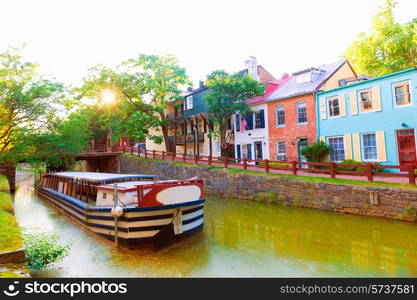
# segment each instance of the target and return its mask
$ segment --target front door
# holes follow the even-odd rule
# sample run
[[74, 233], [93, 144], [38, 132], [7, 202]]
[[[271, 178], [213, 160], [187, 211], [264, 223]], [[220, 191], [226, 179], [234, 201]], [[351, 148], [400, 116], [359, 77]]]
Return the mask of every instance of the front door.
[[[417, 164], [416, 159], [416, 147], [414, 129], [406, 129], [402, 130], [397, 130], [397, 141], [399, 158], [399, 162], [400, 166], [406, 166], [414, 164]], [[405, 171], [408, 169], [406, 168], [400, 170]]]
[[262, 142], [260, 141], [256, 142], [254, 142], [255, 159], [258, 160], [263, 160], [262, 146]]
[[[298, 158], [300, 162], [305, 162], [307, 161], [306, 157], [305, 157], [301, 154], [301, 150], [306, 147], [308, 146], [308, 144], [307, 139], [300, 139], [298, 142]], [[305, 165], [300, 165], [301, 168], [306, 168], [309, 166]]]

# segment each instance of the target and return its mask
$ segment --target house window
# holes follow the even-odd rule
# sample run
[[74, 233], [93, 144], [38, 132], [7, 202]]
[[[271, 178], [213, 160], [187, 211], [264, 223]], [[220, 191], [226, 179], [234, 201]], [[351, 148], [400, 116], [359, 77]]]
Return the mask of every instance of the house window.
[[190, 123], [186, 123], [187, 131], [187, 133], [192, 133], [193, 131], [192, 124]]
[[265, 128], [265, 120], [264, 115], [264, 111], [262, 108], [262, 110], [255, 112], [255, 128]]
[[193, 108], [193, 96], [189, 96], [187, 97], [186, 98], [186, 106], [187, 110], [189, 110]]
[[298, 102], [296, 105], [297, 110], [297, 123], [299, 124], [303, 124], [307, 123], [307, 113], [306, 104], [303, 100], [302, 102]]
[[286, 146], [285, 141], [277, 141], [277, 160], [280, 161], [285, 161], [287, 159], [286, 156]]
[[284, 106], [282, 105], [280, 105], [276, 107], [276, 127], [284, 127], [285, 125], [285, 113]]
[[299, 84], [307, 82], [311, 82], [311, 72], [304, 72], [304, 73], [296, 75], [295, 78], [296, 85], [297, 84]]
[[373, 110], [372, 91], [370, 90], [365, 90], [367, 91], [363, 91], [359, 92], [359, 97], [361, 105], [361, 110], [364, 111], [368, 111]]
[[330, 117], [335, 117], [340, 115], [340, 110], [339, 101], [337, 97], [333, 98], [328, 99], [328, 108]]
[[220, 153], [221, 151], [221, 143], [216, 141], [215, 144], [215, 152]]
[[410, 95], [409, 82], [400, 82], [402, 83], [397, 83], [393, 86], [395, 105], [398, 106], [406, 106], [410, 104], [411, 104], [411, 99]]
[[239, 114], [235, 114], [235, 128], [238, 133], [240, 130], [240, 116]]
[[341, 161], [345, 160], [344, 140], [344, 138], [342, 137], [332, 137], [328, 138], [328, 143], [330, 146], [331, 147], [330, 158], [331, 161]]
[[363, 155], [363, 159], [366, 161], [370, 161], [377, 160], [378, 156], [377, 149], [376, 134], [374, 133], [365, 133], [367, 134], [362, 134], [362, 141]]

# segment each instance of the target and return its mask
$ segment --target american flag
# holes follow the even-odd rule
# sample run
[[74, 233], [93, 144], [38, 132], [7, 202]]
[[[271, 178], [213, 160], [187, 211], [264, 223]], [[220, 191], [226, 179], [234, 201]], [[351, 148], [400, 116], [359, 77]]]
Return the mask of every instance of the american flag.
[[241, 116], [240, 127], [240, 131], [242, 132], [246, 130], [247, 122], [243, 116]]

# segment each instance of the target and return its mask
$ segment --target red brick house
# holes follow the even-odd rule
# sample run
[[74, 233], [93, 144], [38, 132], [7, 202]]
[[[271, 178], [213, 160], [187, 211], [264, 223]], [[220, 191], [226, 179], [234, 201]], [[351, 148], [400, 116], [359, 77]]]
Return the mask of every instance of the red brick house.
[[355, 72], [347, 61], [340, 61], [335, 63], [310, 68], [293, 73], [291, 79], [267, 98], [268, 108], [269, 152], [271, 160], [282, 160], [293, 161], [291, 160], [306, 161], [300, 151], [304, 147], [315, 142], [317, 138], [315, 92], [331, 89], [340, 86], [342, 78], [357, 77]]

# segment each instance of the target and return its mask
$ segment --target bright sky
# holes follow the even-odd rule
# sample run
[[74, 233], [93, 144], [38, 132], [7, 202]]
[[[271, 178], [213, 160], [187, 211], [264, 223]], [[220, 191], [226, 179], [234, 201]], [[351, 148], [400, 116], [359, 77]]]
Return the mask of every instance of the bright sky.
[[[177, 56], [195, 85], [214, 69], [237, 71], [243, 68], [245, 59], [254, 54], [259, 62], [277, 78], [284, 72], [291, 72], [313, 66], [336, 61], [358, 33], [369, 29], [376, 5], [381, 4], [384, 0], [351, 0], [347, 1], [323, 0], [270, 0], [208, 0], [204, 1], [168, 0], [58, 0], [1, 0], [0, 5], [0, 52], [10, 45], [26, 44], [24, 56], [41, 64], [43, 73], [51, 74], [66, 84], [77, 84], [90, 68], [98, 63], [113, 65], [142, 53], [149, 54], [164, 54], [171, 53]], [[397, 21], [404, 22], [417, 16], [417, 0], [400, 0], [396, 10]]]

